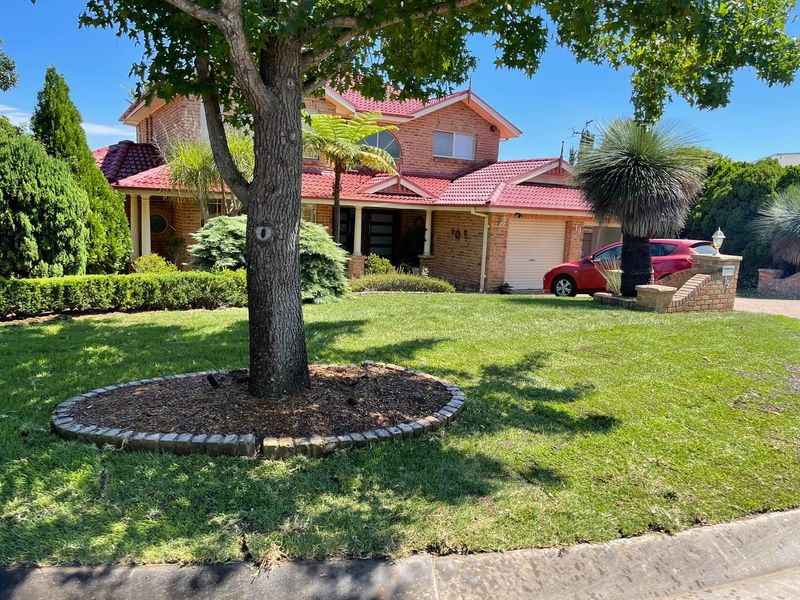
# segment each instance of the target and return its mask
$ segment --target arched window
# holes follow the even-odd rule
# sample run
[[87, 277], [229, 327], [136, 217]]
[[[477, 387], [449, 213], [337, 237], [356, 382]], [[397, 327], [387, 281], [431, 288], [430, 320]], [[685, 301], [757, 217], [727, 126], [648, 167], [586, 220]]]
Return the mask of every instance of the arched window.
[[389, 131], [382, 131], [363, 139], [360, 143], [366, 145], [377, 147], [386, 151], [396, 160], [401, 158], [400, 146], [394, 136]]

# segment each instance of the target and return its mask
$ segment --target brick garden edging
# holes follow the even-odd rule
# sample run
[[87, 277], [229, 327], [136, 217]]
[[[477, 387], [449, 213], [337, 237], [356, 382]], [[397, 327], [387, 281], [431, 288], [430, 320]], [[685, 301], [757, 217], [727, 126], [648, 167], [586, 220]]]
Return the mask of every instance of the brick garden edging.
[[451, 422], [464, 408], [466, 398], [459, 388], [437, 377], [411, 369], [395, 365], [365, 361], [361, 364], [365, 366], [373, 365], [405, 372], [438, 382], [450, 392], [451, 400], [435, 413], [416, 420], [387, 427], [335, 436], [285, 437], [267, 437], [257, 440], [254, 434], [221, 434], [161, 433], [126, 430], [78, 423], [72, 415], [72, 409], [76, 404], [117, 389], [130, 388], [153, 383], [221, 373], [221, 371], [209, 371], [152, 378], [99, 388], [71, 398], [56, 405], [51, 418], [51, 429], [64, 439], [79, 440], [103, 445], [107, 444], [126, 450], [143, 450], [169, 452], [180, 454], [199, 454], [262, 457], [268, 459], [282, 459], [297, 455], [322, 456], [338, 449], [365, 447], [375, 443], [419, 436], [437, 429]]

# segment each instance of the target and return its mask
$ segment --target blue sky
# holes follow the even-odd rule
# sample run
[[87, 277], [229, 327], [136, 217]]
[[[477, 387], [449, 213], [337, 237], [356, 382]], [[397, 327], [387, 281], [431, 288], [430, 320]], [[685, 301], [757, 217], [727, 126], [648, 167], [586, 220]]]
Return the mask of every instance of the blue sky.
[[[75, 102], [83, 115], [90, 145], [93, 149], [135, 135], [117, 120], [127, 106], [128, 91], [135, 86], [128, 76], [131, 64], [140, 58], [140, 50], [127, 40], [117, 39], [111, 31], [77, 28], [77, 17], [84, 4], [81, 0], [38, 0], [35, 6], [28, 0], [2, 0], [4, 6], [0, 23], [0, 37], [4, 40], [3, 49], [17, 61], [21, 84], [13, 90], [0, 94], [0, 114], [23, 121], [33, 108], [47, 67], [52, 64], [65, 75]], [[603, 122], [615, 117], [631, 115], [629, 73], [591, 64], [576, 64], [569, 52], [553, 45], [545, 53], [540, 70], [531, 80], [517, 72], [494, 69], [494, 51], [489, 40], [478, 38], [471, 42], [481, 61], [473, 77], [473, 90], [523, 130], [522, 136], [501, 145], [501, 158], [519, 158], [557, 155], [563, 140], [567, 148], [578, 144], [572, 132], [588, 120]], [[712, 111], [699, 111], [678, 98], [667, 107], [665, 117], [679, 122], [694, 130], [710, 148], [740, 160], [753, 160], [778, 152], [800, 151], [800, 81], [789, 87], [767, 88], [750, 70], [738, 73], [730, 104], [725, 108]], [[793, 23], [790, 31], [795, 35], [800, 34], [800, 25]]]

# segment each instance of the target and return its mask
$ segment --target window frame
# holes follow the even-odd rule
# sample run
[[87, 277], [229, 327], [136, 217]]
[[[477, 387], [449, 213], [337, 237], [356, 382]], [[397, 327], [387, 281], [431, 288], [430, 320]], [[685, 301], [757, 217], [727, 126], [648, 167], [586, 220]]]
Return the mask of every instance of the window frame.
[[[433, 135], [433, 141], [432, 154], [434, 158], [443, 158], [461, 160], [467, 160], [472, 161], [476, 160], [477, 140], [477, 134], [472, 133], [435, 129]], [[472, 153], [471, 157], [455, 156], [456, 136], [462, 136], [471, 138], [472, 142]], [[437, 133], [449, 134], [452, 136], [451, 151], [451, 155], [436, 154], [436, 137]]]
[[[395, 135], [390, 131], [383, 130], [369, 136], [368, 136], [360, 141], [358, 145], [365, 145], [377, 147], [388, 152], [394, 160], [402, 160], [402, 150], [400, 146], [399, 141]], [[378, 142], [381, 135], [388, 135], [394, 143], [397, 149], [398, 156], [392, 155], [387, 149], [388, 145], [382, 145]], [[377, 144], [367, 144], [366, 140], [375, 135]]]

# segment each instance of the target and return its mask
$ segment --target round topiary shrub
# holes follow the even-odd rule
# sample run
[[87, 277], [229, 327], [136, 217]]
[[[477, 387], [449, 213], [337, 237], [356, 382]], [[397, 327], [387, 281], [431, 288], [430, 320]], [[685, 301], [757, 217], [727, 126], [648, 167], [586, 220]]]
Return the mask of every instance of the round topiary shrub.
[[364, 274], [366, 275], [383, 274], [392, 274], [398, 272], [389, 260], [376, 254], [371, 254], [365, 259]]
[[159, 255], [155, 254], [151, 254], [138, 257], [131, 262], [131, 270], [136, 273], [170, 273], [179, 271], [177, 266]]
[[[324, 228], [301, 220], [300, 239], [301, 292], [304, 301], [317, 302], [328, 300], [347, 293], [348, 285], [344, 272], [347, 257], [345, 252], [336, 244]], [[191, 264], [200, 269], [213, 271], [242, 269], [246, 267], [245, 249], [246, 235], [246, 216], [213, 218], [197, 232], [193, 234], [196, 243], [186, 248], [191, 257]]]
[[87, 258], [86, 242], [87, 238], [86, 222], [89, 209], [87, 194], [74, 179], [66, 164], [48, 155], [42, 145], [29, 136], [0, 128], [0, 277], [43, 277], [85, 273]]

